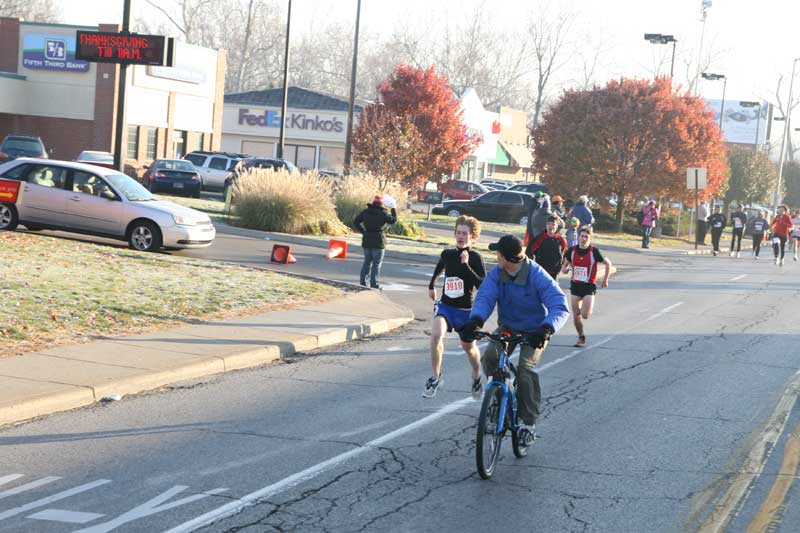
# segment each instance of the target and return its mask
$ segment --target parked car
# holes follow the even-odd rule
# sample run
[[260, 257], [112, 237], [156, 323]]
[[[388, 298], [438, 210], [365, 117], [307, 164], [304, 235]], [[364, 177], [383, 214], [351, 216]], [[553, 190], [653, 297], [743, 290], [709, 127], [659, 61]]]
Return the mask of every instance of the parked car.
[[486, 187], [478, 183], [462, 180], [449, 180], [440, 184], [439, 189], [443, 194], [443, 200], [468, 200], [474, 197], [485, 193], [490, 190]]
[[22, 190], [14, 203], [0, 202], [0, 230], [11, 230], [22, 224], [31, 230], [51, 229], [86, 234], [127, 241], [131, 248], [142, 251], [157, 251], [162, 248], [201, 248], [211, 245], [215, 237], [215, 229], [207, 214], [170, 202], [157, 200], [140, 184], [128, 176], [117, 171], [80, 163], [32, 158], [20, 158], [0, 165], [0, 182], [19, 183]]
[[75, 161], [81, 163], [89, 164], [106, 168], [113, 169], [114, 167], [114, 156], [109, 152], [85, 150], [81, 152]]
[[510, 185], [503, 184], [499, 183], [480, 183], [483, 185], [488, 189], [491, 191], [492, 190], [506, 190], [510, 188]]
[[223, 190], [223, 195], [227, 197], [228, 190], [236, 181], [241, 173], [251, 169], [272, 169], [277, 170], [284, 169], [290, 172], [299, 172], [299, 170], [291, 161], [276, 158], [260, 157], [249, 157], [239, 162], [231, 173], [226, 178]]
[[505, 189], [507, 189], [516, 184], [516, 182], [510, 180], [506, 180], [493, 178], [488, 178], [480, 181], [481, 184], [488, 187], [501, 186]]
[[432, 214], [442, 214], [457, 217], [463, 214], [473, 216], [483, 221], [492, 221], [513, 222], [527, 225], [527, 215], [530, 205], [535, 199], [532, 194], [507, 191], [491, 191], [471, 200], [456, 200], [444, 201], [441, 205], [433, 207]]
[[216, 190], [220, 191], [224, 189], [226, 179], [240, 161], [248, 157], [247, 155], [243, 154], [223, 152], [193, 151], [183, 157], [183, 159], [190, 161], [196, 168], [200, 176], [201, 182], [201, 188], [204, 190]]
[[539, 182], [525, 182], [514, 185], [508, 190], [510, 191], [531, 193], [532, 195], [538, 191], [542, 191], [544, 193], [549, 193], [547, 185], [543, 183]]
[[48, 154], [41, 139], [35, 136], [7, 135], [0, 146], [0, 163], [12, 160], [18, 157], [27, 157], [48, 158]]
[[150, 192], [169, 192], [199, 198], [201, 190], [201, 182], [199, 172], [191, 162], [181, 159], [160, 159], [155, 161], [148, 167], [142, 177], [142, 183]]

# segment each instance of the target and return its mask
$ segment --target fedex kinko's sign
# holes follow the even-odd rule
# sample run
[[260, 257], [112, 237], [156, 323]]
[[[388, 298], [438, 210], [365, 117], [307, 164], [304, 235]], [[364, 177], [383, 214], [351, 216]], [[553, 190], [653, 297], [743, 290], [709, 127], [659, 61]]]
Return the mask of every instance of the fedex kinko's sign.
[[[285, 127], [289, 129], [306, 130], [326, 132], [341, 133], [345, 130], [343, 121], [336, 117], [313, 114], [309, 114], [301, 112], [293, 112], [286, 115]], [[262, 112], [252, 112], [246, 108], [240, 108], [238, 111], [238, 124], [242, 125], [257, 126], [269, 128], [279, 128], [281, 123], [281, 116], [279, 112], [271, 110], [265, 110]]]

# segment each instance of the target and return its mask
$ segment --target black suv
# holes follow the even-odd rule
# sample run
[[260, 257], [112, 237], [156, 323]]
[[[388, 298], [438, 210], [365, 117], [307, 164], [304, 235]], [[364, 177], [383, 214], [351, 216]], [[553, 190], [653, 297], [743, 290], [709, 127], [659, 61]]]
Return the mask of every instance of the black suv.
[[240, 173], [253, 168], [261, 168], [279, 170], [284, 169], [290, 172], [298, 172], [299, 170], [294, 164], [289, 161], [281, 159], [268, 157], [250, 157], [240, 161], [236, 166], [233, 172], [227, 175], [224, 186], [223, 196], [227, 198], [228, 189], [234, 184]]
[[21, 157], [49, 158], [42, 141], [39, 137], [15, 135], [7, 135], [0, 146], [0, 163], [12, 160]]

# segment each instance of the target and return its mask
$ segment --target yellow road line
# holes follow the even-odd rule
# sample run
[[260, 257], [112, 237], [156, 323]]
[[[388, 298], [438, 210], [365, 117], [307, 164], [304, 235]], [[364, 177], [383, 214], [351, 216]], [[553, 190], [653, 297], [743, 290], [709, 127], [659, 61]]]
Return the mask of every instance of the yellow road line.
[[747, 530], [748, 533], [757, 533], [766, 532], [777, 523], [778, 515], [784, 506], [784, 501], [796, 477], [800, 460], [800, 424], [787, 438], [784, 450], [783, 461], [780, 470], [770, 491]]

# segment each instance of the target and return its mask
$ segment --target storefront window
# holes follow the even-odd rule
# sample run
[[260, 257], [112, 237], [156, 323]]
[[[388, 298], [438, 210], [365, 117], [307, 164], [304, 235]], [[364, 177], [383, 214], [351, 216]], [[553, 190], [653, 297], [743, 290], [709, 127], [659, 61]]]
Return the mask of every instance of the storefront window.
[[174, 157], [178, 158], [182, 158], [185, 153], [187, 132], [183, 130], [173, 130], [173, 149]]
[[345, 152], [344, 148], [332, 147], [319, 147], [319, 170], [327, 170], [341, 173], [344, 169], [344, 154]]
[[134, 159], [134, 160], [138, 158], [138, 132], [139, 128], [135, 125], [129, 125], [127, 133], [127, 158], [130, 159]]
[[147, 136], [146, 159], [151, 160], [156, 160], [157, 144], [157, 128], [148, 128]]
[[312, 169], [315, 168], [316, 147], [312, 146], [298, 146], [295, 164], [298, 167], [302, 170]]

